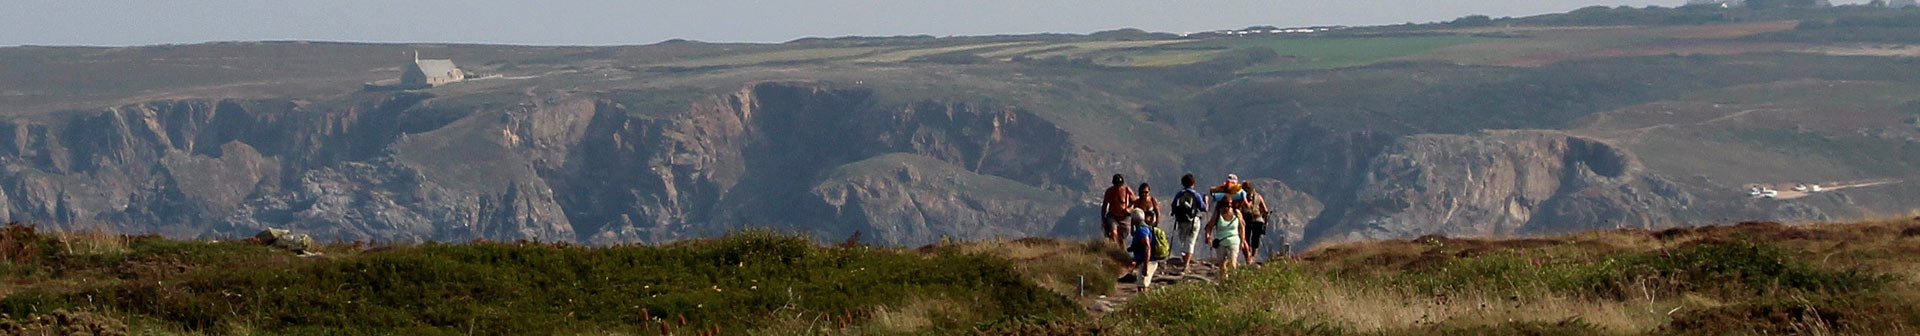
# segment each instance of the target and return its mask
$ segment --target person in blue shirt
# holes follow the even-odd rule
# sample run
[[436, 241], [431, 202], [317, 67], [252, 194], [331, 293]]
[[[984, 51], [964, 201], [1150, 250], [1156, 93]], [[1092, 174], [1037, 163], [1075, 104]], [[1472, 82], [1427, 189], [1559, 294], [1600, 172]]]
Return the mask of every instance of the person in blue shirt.
[[1184, 270], [1190, 265], [1197, 247], [1197, 240], [1200, 236], [1201, 221], [1207, 213], [1208, 204], [1207, 199], [1202, 193], [1193, 188], [1197, 181], [1193, 174], [1185, 174], [1181, 179], [1182, 189], [1171, 199], [1171, 214], [1176, 224], [1172, 233], [1178, 239], [1172, 239], [1173, 251], [1183, 251], [1180, 264]]
[[1158, 267], [1157, 259], [1163, 259], [1163, 257], [1153, 255], [1153, 247], [1155, 239], [1152, 228], [1146, 221], [1146, 213], [1138, 208], [1131, 211], [1130, 221], [1132, 233], [1131, 245], [1128, 249], [1132, 257], [1132, 262], [1129, 266], [1129, 272], [1139, 271], [1139, 292], [1145, 292], [1149, 290]]

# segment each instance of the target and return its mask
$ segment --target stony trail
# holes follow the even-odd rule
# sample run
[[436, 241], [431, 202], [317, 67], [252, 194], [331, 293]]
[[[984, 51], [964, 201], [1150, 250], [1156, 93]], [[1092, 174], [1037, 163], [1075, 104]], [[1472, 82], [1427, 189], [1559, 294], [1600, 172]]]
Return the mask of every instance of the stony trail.
[[[1161, 288], [1168, 285], [1191, 282], [1216, 283], [1220, 270], [1218, 266], [1211, 261], [1194, 260], [1190, 269], [1183, 268], [1173, 258], [1163, 262], [1152, 280], [1154, 288]], [[1086, 301], [1085, 307], [1090, 315], [1097, 318], [1120, 308], [1133, 297], [1140, 294], [1138, 283], [1131, 278], [1116, 284], [1113, 294], [1095, 296]]]

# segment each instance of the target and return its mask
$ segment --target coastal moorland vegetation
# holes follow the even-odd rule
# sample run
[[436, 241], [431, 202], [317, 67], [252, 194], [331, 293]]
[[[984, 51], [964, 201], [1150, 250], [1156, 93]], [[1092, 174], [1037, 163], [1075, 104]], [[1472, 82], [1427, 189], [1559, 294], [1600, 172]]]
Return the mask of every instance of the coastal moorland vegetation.
[[1237, 271], [1220, 281], [1183, 281], [1135, 295], [1112, 312], [1097, 313], [1083, 308], [1092, 298], [1134, 288], [1113, 282], [1119, 249], [1104, 243], [1038, 239], [940, 243], [913, 249], [868, 246], [853, 240], [828, 246], [809, 238], [756, 230], [660, 246], [601, 246], [524, 242], [393, 244], [336, 243], [318, 249], [319, 255], [303, 256], [244, 240], [196, 241], [87, 232], [43, 232], [26, 225], [7, 225], [1, 238], [0, 330], [14, 334], [219, 335], [286, 334], [896, 334], [1068, 334], [1094, 332], [1125, 334], [1496, 334], [1557, 335], [1902, 334], [1919, 327], [1920, 219], [1796, 225], [1762, 222], [1655, 230], [1622, 229], [1533, 238], [1473, 239], [1438, 236], [1330, 245]]

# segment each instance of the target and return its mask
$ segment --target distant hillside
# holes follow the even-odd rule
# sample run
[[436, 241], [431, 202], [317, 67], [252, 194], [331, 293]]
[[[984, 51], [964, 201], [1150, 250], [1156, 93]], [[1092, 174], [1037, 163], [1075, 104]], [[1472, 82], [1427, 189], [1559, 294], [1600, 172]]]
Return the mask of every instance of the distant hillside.
[[[1269, 183], [1282, 221], [1277, 236], [1300, 248], [1349, 240], [1401, 239], [1433, 234], [1486, 236], [1559, 233], [1608, 228], [1660, 229], [1702, 222], [1740, 220], [1819, 221], [1906, 215], [1919, 210], [1920, 127], [1911, 108], [1920, 102], [1920, 45], [1911, 45], [1913, 10], [1842, 6], [1812, 9], [1600, 8], [1525, 18], [1473, 18], [1440, 23], [1367, 27], [1256, 27], [1186, 35], [1119, 30], [1089, 35], [1055, 34], [935, 38], [930, 36], [811, 38], [773, 45], [672, 41], [646, 46], [580, 47], [292, 42], [241, 42], [118, 48], [0, 47], [0, 218], [61, 228], [151, 232], [174, 238], [225, 238], [279, 226], [341, 241], [562, 241], [599, 244], [672, 242], [752, 228], [775, 228], [833, 241], [858, 234], [870, 241], [907, 247], [941, 240], [1028, 236], [1090, 238], [1097, 226], [1095, 197], [1112, 173], [1153, 184], [1164, 201], [1185, 172], [1215, 184], [1230, 172]], [[397, 79], [416, 51], [427, 58], [450, 59], [477, 79], [414, 91], [364, 91], [365, 84]], [[1787, 190], [1802, 184], [1829, 186], [1820, 192], [1751, 197], [1752, 188]]]

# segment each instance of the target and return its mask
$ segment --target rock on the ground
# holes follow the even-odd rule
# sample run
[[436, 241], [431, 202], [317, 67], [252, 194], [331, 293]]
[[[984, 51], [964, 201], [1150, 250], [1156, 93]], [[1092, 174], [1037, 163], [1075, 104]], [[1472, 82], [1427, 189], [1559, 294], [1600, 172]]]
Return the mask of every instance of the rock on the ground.
[[291, 234], [290, 230], [269, 228], [256, 234], [254, 237], [263, 244], [270, 245], [279, 240], [280, 238], [285, 237]]
[[296, 252], [304, 253], [312, 249], [315, 245], [314, 239], [310, 236], [306, 234], [296, 234], [284, 229], [277, 229], [269, 228], [255, 235], [255, 238], [263, 244]]

